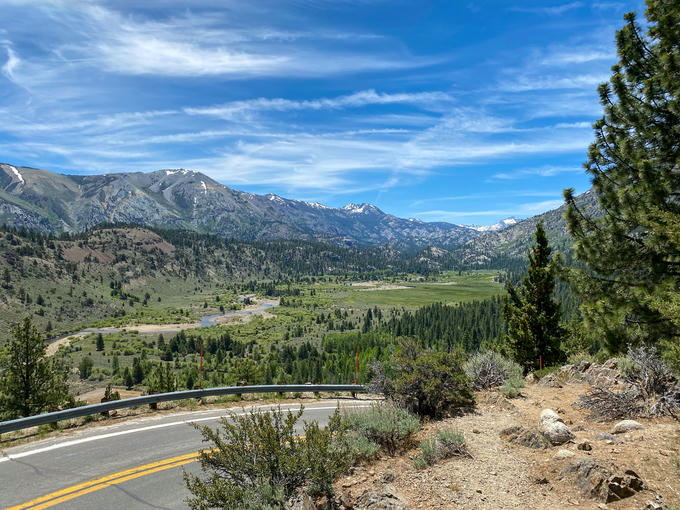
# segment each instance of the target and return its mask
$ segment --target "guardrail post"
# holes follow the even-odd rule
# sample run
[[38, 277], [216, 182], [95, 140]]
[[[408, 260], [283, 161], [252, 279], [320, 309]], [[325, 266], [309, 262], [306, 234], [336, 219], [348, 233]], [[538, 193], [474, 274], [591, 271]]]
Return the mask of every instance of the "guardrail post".
[[[109, 417], [109, 411], [105, 410], [107, 411], [102, 411], [101, 410], [100, 415], [104, 417]], [[109, 399], [104, 397], [102, 397], [100, 402], [103, 403], [105, 403], [109, 401]]]
[[[156, 411], [158, 408], [158, 403], [156, 402], [153, 402], [149, 403], [149, 408], [154, 411]], [[154, 391], [150, 391], [149, 394], [150, 395], [156, 394], [158, 392]]]

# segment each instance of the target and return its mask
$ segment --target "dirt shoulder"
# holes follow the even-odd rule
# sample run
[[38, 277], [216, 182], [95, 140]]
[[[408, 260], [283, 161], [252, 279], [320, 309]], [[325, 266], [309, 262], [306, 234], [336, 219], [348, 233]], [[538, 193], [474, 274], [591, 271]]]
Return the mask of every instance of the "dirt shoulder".
[[[588, 390], [587, 384], [568, 384], [561, 388], [547, 388], [532, 384], [524, 388], [520, 398], [509, 400], [496, 391], [477, 393], [477, 410], [473, 413], [426, 425], [417, 438], [434, 437], [438, 429], [456, 429], [464, 434], [472, 458], [453, 458], [422, 470], [415, 469], [412, 458], [419, 452], [416, 448], [395, 459], [384, 459], [371, 466], [358, 468], [351, 476], [341, 479], [336, 487], [349, 500], [355, 500], [368, 491], [394, 494], [408, 509], [531, 509], [535, 508], [624, 509], [643, 509], [652, 501], [671, 505], [680, 504], [680, 469], [676, 463], [680, 461], [680, 424], [669, 418], [640, 421], [645, 429], [615, 436], [615, 441], [597, 438], [598, 434], [610, 432], [615, 422], [592, 422], [579, 408], [573, 407], [579, 396]], [[634, 470], [646, 484], [647, 489], [621, 501], [606, 503], [586, 498], [571, 480], [562, 480], [559, 475], [564, 467], [581, 458], [611, 462], [622, 470]], [[576, 439], [563, 445], [538, 450], [512, 444], [501, 438], [500, 431], [511, 426], [536, 427], [541, 411], [547, 408], [556, 410], [573, 431]], [[559, 460], [554, 456], [560, 450], [568, 450], [573, 456]], [[578, 443], [590, 441], [592, 451], [578, 450]]]

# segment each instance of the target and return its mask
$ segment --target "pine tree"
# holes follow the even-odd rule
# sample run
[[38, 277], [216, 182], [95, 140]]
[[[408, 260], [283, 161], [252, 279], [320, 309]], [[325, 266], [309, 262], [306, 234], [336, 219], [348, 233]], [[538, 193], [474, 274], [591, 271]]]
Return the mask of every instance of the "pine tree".
[[135, 384], [131, 373], [129, 369], [129, 367], [125, 367], [123, 378], [124, 385], [125, 385], [127, 390], [131, 390], [134, 385]]
[[582, 309], [588, 327], [596, 326], [603, 334], [608, 350], [613, 353], [622, 351], [628, 343], [639, 344], [666, 340], [676, 343], [680, 330], [677, 312], [680, 308], [680, 71], [680, 4], [671, 0], [647, 0], [646, 16], [649, 28], [644, 36], [633, 12], [625, 15], [626, 25], [617, 32], [616, 41], [619, 58], [609, 82], [598, 88], [605, 115], [594, 124], [595, 141], [589, 148], [586, 170], [592, 178], [593, 189], [603, 214], [598, 217], [578, 209], [574, 201], [573, 190], [565, 190], [569, 233], [575, 238], [576, 257], [588, 265], [590, 271], [571, 271], [575, 286], [586, 301]]
[[514, 359], [526, 369], [537, 369], [541, 362], [545, 367], [563, 360], [564, 356], [560, 346], [564, 331], [560, 324], [560, 308], [553, 296], [555, 284], [556, 266], [551, 257], [551, 250], [541, 221], [536, 226], [536, 244], [528, 251], [529, 267], [520, 287], [516, 288], [509, 281], [507, 285], [509, 297], [504, 306], [504, 316], [508, 326], [506, 341]]
[[44, 337], [27, 316], [23, 321], [14, 326], [11, 331], [14, 338], [7, 348], [8, 355], [0, 373], [0, 414], [27, 416], [38, 414], [54, 406], [61, 405], [68, 397], [65, 371], [58, 361], [46, 357], [46, 343]]
[[96, 340], [96, 350], [99, 351], [103, 351], [104, 349], [104, 344], [103, 335], [100, 333], [99, 333]]

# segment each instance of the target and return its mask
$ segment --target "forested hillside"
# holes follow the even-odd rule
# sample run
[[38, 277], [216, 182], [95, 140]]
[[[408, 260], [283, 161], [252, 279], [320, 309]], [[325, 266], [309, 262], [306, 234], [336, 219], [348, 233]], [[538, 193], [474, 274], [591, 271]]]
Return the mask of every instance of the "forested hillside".
[[2, 289], [0, 296], [0, 341], [7, 339], [9, 327], [26, 315], [33, 315], [38, 326], [50, 335], [99, 319], [149, 311], [172, 308], [178, 320], [196, 319], [196, 311], [189, 311], [203, 303], [182, 302], [182, 298], [212, 286], [254, 280], [281, 281], [298, 279], [303, 276], [352, 275], [367, 279], [400, 273], [427, 274], [440, 269], [441, 263], [422, 256], [404, 256], [394, 250], [383, 248], [361, 249], [297, 241], [238, 242], [192, 232], [117, 226], [97, 229], [76, 235], [46, 236], [30, 230], [0, 229], [0, 270]]

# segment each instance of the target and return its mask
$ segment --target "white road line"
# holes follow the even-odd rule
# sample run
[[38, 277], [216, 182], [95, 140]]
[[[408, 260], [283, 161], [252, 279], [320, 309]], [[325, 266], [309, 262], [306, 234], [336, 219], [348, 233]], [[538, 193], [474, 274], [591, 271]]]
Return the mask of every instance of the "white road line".
[[[49, 446], [15, 454], [4, 454], [0, 459], [0, 463], [54, 450], [68, 447], [99, 440], [162, 428], [218, 419], [222, 417], [237, 416], [242, 416], [248, 413], [247, 411], [238, 413], [229, 413], [215, 416], [171, 422], [121, 431], [94, 436], [55, 444]], [[326, 406], [324, 407], [305, 407], [305, 409], [312, 410], [327, 410], [334, 409], [338, 406]], [[260, 409], [276, 407], [272, 405], [267, 405], [263, 406], [254, 406], [248, 409]], [[354, 404], [348, 407], [366, 407], [371, 404]], [[300, 404], [284, 404], [281, 406], [298, 406]]]

